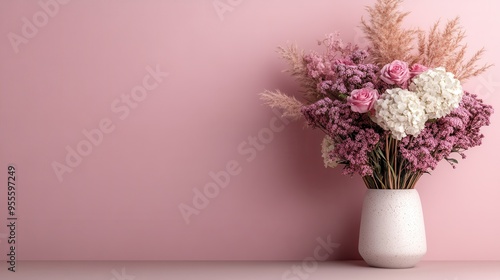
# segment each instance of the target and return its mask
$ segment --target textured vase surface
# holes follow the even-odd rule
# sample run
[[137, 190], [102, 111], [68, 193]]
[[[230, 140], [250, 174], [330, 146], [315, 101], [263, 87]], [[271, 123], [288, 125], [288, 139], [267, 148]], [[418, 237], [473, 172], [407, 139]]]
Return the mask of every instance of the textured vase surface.
[[424, 219], [419, 195], [416, 189], [404, 190], [390, 190], [368, 189], [365, 195], [363, 204], [359, 240], [359, 252], [368, 265], [377, 267], [388, 268], [409, 268], [415, 266], [425, 254], [427, 250]]

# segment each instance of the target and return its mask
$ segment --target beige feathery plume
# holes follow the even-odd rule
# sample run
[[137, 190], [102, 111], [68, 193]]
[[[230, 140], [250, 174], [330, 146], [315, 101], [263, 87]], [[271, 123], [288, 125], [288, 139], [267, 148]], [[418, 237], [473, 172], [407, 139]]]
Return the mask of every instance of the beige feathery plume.
[[377, 0], [374, 6], [366, 8], [370, 16], [369, 22], [362, 18], [362, 28], [367, 38], [371, 43], [370, 52], [376, 65], [382, 66], [395, 60], [400, 60], [410, 62], [413, 57], [412, 52], [414, 48], [414, 44], [418, 36], [418, 29], [406, 29], [402, 27], [403, 20], [409, 13], [404, 13], [398, 10], [398, 8], [402, 0]]
[[439, 30], [439, 21], [434, 24], [426, 36], [423, 32], [419, 34], [418, 47], [418, 56], [414, 59], [418, 62], [429, 67], [437, 67], [441, 66], [445, 67], [448, 72], [453, 72], [458, 80], [464, 81], [469, 78], [479, 75], [493, 65], [487, 64], [480, 67], [476, 65], [484, 53], [484, 49], [477, 51], [469, 60], [465, 61], [465, 55], [467, 51], [467, 45], [463, 43], [465, 36], [465, 32], [459, 24], [459, 17], [456, 18], [447, 22], [443, 30]]
[[465, 60], [465, 55], [467, 51], [467, 45], [463, 43], [465, 32], [459, 24], [459, 17], [447, 22], [442, 31], [439, 27], [439, 21], [432, 26], [428, 33], [417, 29], [405, 29], [402, 25], [404, 18], [410, 13], [397, 10], [403, 0], [378, 0], [373, 7], [366, 7], [370, 17], [369, 21], [362, 19], [362, 29], [371, 43], [370, 52], [375, 63], [382, 66], [397, 59], [405, 61], [410, 64], [419, 63], [428, 67], [445, 67], [448, 72], [452, 72], [462, 82], [469, 78], [477, 76], [484, 72], [493, 65], [489, 64], [478, 66], [478, 62], [484, 53], [484, 49], [477, 51], [469, 60]]
[[277, 108], [282, 110], [283, 112], [282, 116], [288, 118], [295, 120], [300, 120], [303, 116], [301, 112], [301, 107], [305, 104], [303, 104], [295, 98], [282, 93], [278, 90], [272, 91], [267, 90], [260, 94], [260, 98], [264, 101], [264, 103], [272, 108]]
[[309, 103], [313, 103], [322, 98], [322, 96], [317, 92], [316, 87], [316, 81], [315, 81], [309, 77], [306, 65], [304, 61], [304, 50], [299, 50], [295, 44], [291, 44], [287, 47], [279, 47], [278, 52], [288, 63], [290, 68], [283, 71], [291, 74], [299, 83], [302, 90], [303, 98], [307, 100]]

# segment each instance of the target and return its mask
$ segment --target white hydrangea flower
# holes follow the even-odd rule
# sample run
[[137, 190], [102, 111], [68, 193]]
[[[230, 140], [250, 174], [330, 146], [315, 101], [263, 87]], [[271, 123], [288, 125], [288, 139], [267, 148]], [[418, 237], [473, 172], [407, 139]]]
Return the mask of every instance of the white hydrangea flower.
[[376, 102], [374, 107], [376, 111], [374, 118], [374, 121], [385, 130], [390, 130], [394, 138], [400, 140], [408, 135], [416, 136], [425, 128], [425, 123], [428, 119], [425, 108], [416, 93], [399, 88], [395, 88], [391, 89], [387, 89], [381, 97]]
[[335, 168], [338, 164], [337, 160], [332, 160], [329, 155], [329, 154], [334, 148], [334, 143], [332, 139], [328, 136], [325, 136], [323, 140], [321, 145], [322, 147], [322, 155], [324, 162], [325, 168], [332, 167], [330, 168]]
[[454, 109], [458, 107], [463, 95], [463, 90], [459, 80], [456, 79], [452, 73], [446, 71], [444, 67], [439, 67], [434, 69], [430, 69], [420, 74], [413, 78], [409, 86], [409, 90], [416, 93], [425, 107], [425, 110], [429, 119], [437, 119], [447, 115]]

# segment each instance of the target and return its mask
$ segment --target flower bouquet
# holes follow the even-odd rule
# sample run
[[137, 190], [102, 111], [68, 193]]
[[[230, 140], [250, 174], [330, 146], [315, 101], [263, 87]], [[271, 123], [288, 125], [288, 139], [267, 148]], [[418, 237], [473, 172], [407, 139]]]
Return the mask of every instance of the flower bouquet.
[[304, 118], [310, 127], [322, 130], [325, 134], [321, 147], [325, 167], [343, 166], [343, 175], [360, 174], [369, 189], [413, 189], [420, 177], [434, 169], [441, 160], [447, 160], [454, 168], [457, 160], [451, 156], [455, 153], [465, 158], [464, 150], [480, 145], [483, 137], [479, 128], [489, 125], [493, 109], [475, 95], [462, 89], [463, 82], [486, 71], [491, 65], [476, 65], [485, 50], [480, 50], [466, 60], [467, 47], [463, 42], [465, 34], [457, 18], [447, 22], [442, 28], [437, 21], [427, 33], [419, 29], [408, 29], [403, 26], [403, 21], [407, 14], [398, 10], [401, 0], [378, 0], [374, 6], [367, 8], [370, 18], [362, 21], [362, 29], [369, 42], [368, 48], [362, 48], [354, 44], [343, 42], [338, 34], [329, 34], [319, 44], [324, 46], [324, 53], [299, 51], [294, 45], [279, 49], [280, 55], [290, 63], [289, 72], [299, 81], [302, 91], [301, 101], [278, 91], [266, 91], [260, 94], [266, 105], [283, 110], [283, 116], [294, 119]]

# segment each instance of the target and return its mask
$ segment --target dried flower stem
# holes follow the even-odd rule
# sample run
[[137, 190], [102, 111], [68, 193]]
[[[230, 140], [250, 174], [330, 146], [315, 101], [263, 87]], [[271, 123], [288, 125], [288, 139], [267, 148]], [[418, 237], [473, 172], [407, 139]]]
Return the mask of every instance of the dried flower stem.
[[363, 180], [367, 188], [372, 189], [413, 189], [423, 173], [418, 171], [411, 171], [408, 167], [408, 162], [403, 158], [401, 156], [398, 150], [399, 141], [387, 134], [383, 143], [383, 147], [379, 146], [369, 155], [370, 161], [373, 166], [373, 174], [370, 176], [364, 176]]

